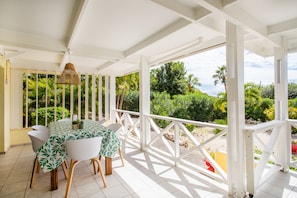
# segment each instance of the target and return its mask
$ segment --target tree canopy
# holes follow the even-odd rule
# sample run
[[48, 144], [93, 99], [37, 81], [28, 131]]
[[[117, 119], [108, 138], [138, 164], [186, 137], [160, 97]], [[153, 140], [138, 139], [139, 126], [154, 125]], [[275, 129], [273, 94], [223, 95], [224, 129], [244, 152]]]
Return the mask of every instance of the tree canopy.
[[220, 83], [222, 83], [224, 86], [226, 92], [227, 90], [227, 69], [225, 65], [221, 65], [223, 66], [218, 67], [215, 73], [215, 74], [211, 77], [215, 79], [214, 81], [214, 85], [216, 85]]
[[152, 78], [156, 78], [152, 80], [151, 81], [151, 87], [152, 91], [156, 91], [161, 92], [166, 91], [172, 97], [175, 95], [181, 94], [185, 94], [187, 90], [186, 71], [185, 67], [183, 62], [170, 62], [156, 69], [152, 73]]

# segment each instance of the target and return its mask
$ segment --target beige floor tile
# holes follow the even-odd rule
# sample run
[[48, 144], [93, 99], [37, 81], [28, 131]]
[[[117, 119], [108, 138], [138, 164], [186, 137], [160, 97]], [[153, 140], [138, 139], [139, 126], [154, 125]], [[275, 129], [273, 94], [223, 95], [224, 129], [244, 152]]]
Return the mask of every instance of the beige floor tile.
[[[143, 153], [127, 146], [125, 157], [125, 166], [123, 167], [119, 158], [115, 157], [113, 160], [113, 174], [106, 176], [107, 184], [107, 188], [103, 188], [103, 184], [102, 179], [99, 173], [94, 175], [92, 166], [89, 161], [83, 162], [76, 167], [70, 192], [70, 198], [91, 198], [95, 197], [116, 198], [151, 198], [190, 197], [223, 198], [228, 197], [227, 189], [226, 185], [215, 181], [207, 177], [182, 166], [176, 167], [159, 157], [147, 153]], [[35, 155], [30, 144], [13, 147], [4, 155], [0, 155], [0, 198], [12, 197], [29, 198], [35, 197], [56, 198], [64, 198], [67, 181], [64, 176], [62, 169], [58, 168], [59, 186], [57, 190], [50, 191], [50, 173], [41, 172], [36, 174], [35, 183], [32, 189], [29, 188], [30, 181], [33, 162]], [[286, 173], [279, 172], [272, 177], [269, 181], [258, 190], [254, 197], [264, 197], [281, 198], [279, 197], [290, 198], [297, 197], [297, 174], [292, 172]], [[104, 167], [104, 158], [101, 165]]]

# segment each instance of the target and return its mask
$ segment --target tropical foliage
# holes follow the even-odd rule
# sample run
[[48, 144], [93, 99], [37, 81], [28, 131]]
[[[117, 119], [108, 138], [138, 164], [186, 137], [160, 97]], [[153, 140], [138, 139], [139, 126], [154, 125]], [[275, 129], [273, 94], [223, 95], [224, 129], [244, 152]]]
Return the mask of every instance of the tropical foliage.
[[[39, 108], [38, 111], [38, 120], [39, 120], [38, 124], [41, 125], [46, 125], [45, 121], [46, 119], [48, 124], [49, 123], [53, 121], [55, 121], [54, 117], [55, 113], [54, 114], [55, 108], [53, 107], [49, 107], [47, 108]], [[61, 107], [57, 107], [56, 110], [56, 120], [58, 120], [62, 119], [63, 117], [63, 112], [65, 117], [70, 117], [70, 113], [69, 110]], [[33, 112], [31, 113], [32, 123], [36, 123], [36, 112]]]
[[226, 92], [227, 90], [227, 67], [225, 65], [221, 65], [223, 66], [218, 67], [215, 73], [215, 74], [211, 77], [215, 79], [214, 81], [214, 85], [216, 85], [220, 83], [222, 83], [224, 86]]
[[[28, 125], [30, 126], [36, 124], [45, 124], [46, 117], [45, 114], [47, 114], [47, 123], [53, 119], [54, 113], [51, 108], [56, 106], [56, 119], [60, 118], [59, 110], [62, 108], [61, 113], [62, 111], [61, 118], [65, 117], [69, 117], [70, 105], [71, 90], [71, 86], [67, 85], [56, 85], [55, 75], [52, 75], [28, 73], [23, 75], [23, 107], [24, 117], [28, 105]], [[92, 111], [91, 101], [92, 95], [91, 83], [88, 83], [88, 89], [86, 89], [85, 81], [92, 82], [92, 75], [81, 75], [81, 80], [82, 82], [80, 88], [80, 103], [85, 104], [88, 97], [89, 110], [88, 108], [89, 113]], [[73, 86], [73, 113], [78, 113], [78, 103], [79, 91], [78, 86]], [[85, 114], [85, 105], [81, 105], [81, 118], [84, 119], [86, 115]], [[97, 97], [97, 88], [94, 93]], [[103, 82], [103, 95], [104, 93], [104, 80]], [[25, 125], [25, 122], [22, 124]], [[38, 120], [36, 123], [36, 119]], [[103, 103], [104, 106], [104, 100]]]
[[[202, 93], [199, 89], [200, 83], [199, 79], [192, 74], [188, 74], [182, 62], [172, 62], [151, 70], [150, 76], [151, 90], [151, 101], [150, 108], [152, 114], [167, 116], [191, 120], [208, 122], [227, 123], [227, 92], [221, 92], [215, 97]], [[46, 119], [48, 123], [53, 120], [54, 111], [52, 107], [56, 106], [56, 119], [69, 116], [71, 90], [70, 86], [55, 85], [55, 75], [35, 74], [28, 74], [27, 82], [28, 86], [26, 86], [26, 75], [24, 75], [24, 113], [27, 102], [29, 114], [29, 122], [34, 125], [38, 117], [38, 124], [42, 124]], [[270, 120], [274, 119], [274, 85], [269, 85], [265, 86], [252, 83], [246, 83], [244, 87], [245, 99], [245, 118], [264, 122]], [[139, 73], [134, 73], [129, 75], [116, 78], [116, 108], [121, 109], [139, 112]], [[89, 107], [88, 112], [92, 111], [91, 105], [92, 91], [92, 76], [88, 75], [81, 75], [82, 84], [79, 90], [77, 86], [72, 87], [73, 93], [73, 100], [74, 104], [78, 104], [78, 95], [80, 90], [81, 100], [81, 104], [85, 104], [88, 98]], [[297, 84], [293, 83], [289, 83], [288, 87], [289, 109], [289, 118], [297, 119]], [[227, 76], [226, 65], [221, 65], [216, 71], [213, 77], [215, 85], [222, 83], [227, 91], [227, 86], [226, 82]], [[169, 123], [165, 121], [158, 121], [159, 126], [165, 126]], [[82, 119], [84, 118], [85, 105], [81, 105]], [[74, 112], [78, 112], [77, 105], [74, 105]], [[104, 80], [102, 84], [103, 93], [104, 95]], [[28, 97], [26, 97], [25, 91], [28, 90]], [[95, 94], [97, 98], [97, 88]], [[103, 102], [103, 111], [104, 109], [104, 99]]]
[[152, 73], [154, 80], [151, 81], [151, 87], [152, 91], [164, 92], [165, 90], [171, 97], [175, 96], [173, 95], [186, 94], [187, 88], [186, 74], [186, 70], [183, 63], [181, 62], [172, 62], [170, 63], [166, 63], [165, 65], [158, 68], [153, 72]]
[[138, 90], [139, 84], [139, 75], [138, 73], [135, 73], [121, 77], [119, 77], [116, 79], [117, 87], [117, 101], [116, 108], [118, 109], [122, 109], [123, 107], [123, 103], [126, 95], [131, 91]]

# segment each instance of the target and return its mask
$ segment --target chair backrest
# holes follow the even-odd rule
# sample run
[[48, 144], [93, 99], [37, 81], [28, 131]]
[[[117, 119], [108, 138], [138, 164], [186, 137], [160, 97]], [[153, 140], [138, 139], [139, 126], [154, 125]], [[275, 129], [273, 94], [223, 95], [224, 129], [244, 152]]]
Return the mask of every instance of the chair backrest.
[[102, 119], [97, 122], [100, 124], [102, 124], [107, 121], [104, 119]]
[[118, 123], [113, 123], [109, 125], [108, 124], [107, 128], [115, 132], [116, 134], [119, 130], [120, 128], [121, 130], [122, 125]]
[[49, 134], [49, 128], [43, 125], [36, 125], [32, 126], [33, 131], [34, 130], [38, 130], [43, 131]]
[[35, 130], [27, 132], [29, 137], [30, 137], [32, 145], [33, 151], [35, 152], [46, 142], [48, 138], [48, 134], [47, 134], [43, 131]]
[[95, 157], [99, 154], [101, 146], [102, 137], [95, 137], [91, 138], [79, 139], [73, 140], [69, 140], [65, 142], [66, 151], [71, 159], [80, 161], [83, 160], [87, 160]]
[[66, 118], [58, 120], [58, 122], [65, 121], [72, 121], [71, 118]]

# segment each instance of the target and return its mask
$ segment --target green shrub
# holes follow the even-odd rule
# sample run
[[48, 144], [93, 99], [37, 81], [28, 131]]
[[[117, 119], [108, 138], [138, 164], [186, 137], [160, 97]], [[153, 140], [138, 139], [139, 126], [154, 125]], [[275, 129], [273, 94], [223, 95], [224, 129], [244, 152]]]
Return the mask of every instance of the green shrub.
[[[53, 107], [50, 107], [46, 108], [39, 108], [38, 111], [38, 124], [41, 125], [46, 125], [45, 122], [45, 116], [47, 116], [47, 121], [48, 125], [49, 123], [54, 121], [54, 114], [55, 108]], [[61, 107], [57, 107], [56, 110], [56, 120], [62, 119], [63, 117], [63, 108]], [[31, 125], [35, 125], [36, 121], [36, 114], [37, 113], [33, 112], [31, 114], [32, 121]], [[69, 110], [64, 108], [64, 117], [70, 117], [70, 113]], [[47, 110], [47, 115], [46, 113]]]
[[139, 112], [139, 91], [129, 91], [125, 97], [123, 103], [123, 109], [126, 110], [130, 111]]
[[[227, 125], [227, 120], [221, 119], [217, 119], [213, 121], [215, 122], [214, 123], [223, 125]], [[214, 131], [214, 134], [217, 134], [221, 132], [223, 130], [219, 129], [216, 128]]]
[[214, 102], [213, 97], [209, 96], [207, 94], [195, 93], [194, 93], [189, 95], [191, 103], [187, 108], [187, 111], [189, 115], [189, 119], [192, 120], [205, 122], [212, 121], [213, 115], [214, 110], [213, 103]]
[[[170, 116], [174, 110], [174, 106], [171, 99], [170, 100], [170, 95], [165, 92], [160, 92], [162, 93], [157, 92], [153, 92], [151, 102], [151, 114], [159, 115], [164, 116]], [[160, 127], [163, 128], [167, 126], [170, 122], [170, 121], [154, 119], [155, 123]]]

